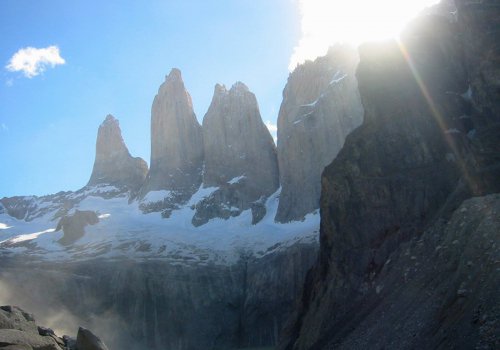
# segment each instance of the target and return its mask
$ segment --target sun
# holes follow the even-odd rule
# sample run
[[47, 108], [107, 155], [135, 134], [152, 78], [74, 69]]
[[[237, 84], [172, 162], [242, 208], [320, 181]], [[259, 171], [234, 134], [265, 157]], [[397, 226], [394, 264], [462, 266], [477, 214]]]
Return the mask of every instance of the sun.
[[306, 59], [311, 59], [324, 54], [329, 46], [337, 42], [349, 43], [355, 45], [368, 41], [381, 40], [397, 36], [408, 21], [426, 7], [437, 3], [439, 0], [381, 0], [377, 1], [371, 0], [299, 0], [301, 16], [301, 30], [302, 34], [299, 44], [296, 48], [291, 60], [290, 69], [295, 68], [296, 64], [302, 62]]

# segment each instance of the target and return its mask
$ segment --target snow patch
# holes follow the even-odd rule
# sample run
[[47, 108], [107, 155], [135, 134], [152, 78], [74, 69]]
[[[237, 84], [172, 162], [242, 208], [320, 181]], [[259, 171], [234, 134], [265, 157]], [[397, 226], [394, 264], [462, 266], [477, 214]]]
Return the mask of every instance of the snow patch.
[[316, 99], [316, 100], [308, 104], [299, 105], [302, 107], [314, 107], [317, 103], [319, 99]]
[[461, 95], [464, 99], [468, 101], [472, 101], [472, 89], [470, 85], [469, 86], [467, 91]]
[[343, 75], [341, 71], [337, 71], [332, 78], [332, 79], [329, 84], [330, 85], [338, 84], [340, 82], [345, 79], [348, 76], [345, 72]]
[[234, 184], [238, 183], [242, 180], [245, 179], [245, 176], [241, 175], [243, 176], [239, 176], [234, 178], [229, 181], [228, 180], [228, 184]]
[[20, 235], [8, 240], [1, 242], [0, 243], [8, 242], [11, 243], [19, 243], [25, 241], [32, 240], [38, 237], [43, 234], [48, 233], [54, 232], [56, 230], [52, 228], [53, 229], [48, 229], [43, 231], [27, 234]]
[[144, 198], [143, 197], [142, 202], [149, 202], [153, 203], [162, 201], [167, 198], [171, 197], [172, 193], [171, 191], [167, 190], [160, 190], [156, 191], [152, 191], [148, 192]]
[[187, 206], [191, 206], [195, 205], [202, 200], [208, 197], [214, 192], [220, 188], [218, 187], [203, 187], [203, 183], [195, 194], [194, 193], [187, 204]]

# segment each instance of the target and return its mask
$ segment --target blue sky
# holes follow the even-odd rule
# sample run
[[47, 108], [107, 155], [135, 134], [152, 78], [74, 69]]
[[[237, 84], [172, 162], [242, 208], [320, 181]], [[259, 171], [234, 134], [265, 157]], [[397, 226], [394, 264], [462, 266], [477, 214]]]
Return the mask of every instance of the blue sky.
[[[97, 128], [108, 113], [119, 119], [125, 141], [132, 155], [141, 157], [149, 162], [150, 148], [150, 108], [158, 88], [173, 66], [181, 69], [185, 84], [193, 99], [194, 108], [200, 123], [209, 105], [216, 82], [230, 87], [235, 81], [242, 81], [256, 94], [263, 120], [275, 125], [289, 70], [299, 63], [326, 53], [329, 46], [336, 42], [348, 42], [355, 45], [368, 40], [378, 40], [396, 36], [405, 24], [423, 8], [433, 4], [436, 0], [269, 0], [147, 0], [143, 1], [49, 0], [0, 0], [0, 196], [51, 194], [63, 190], [76, 190], [85, 185], [91, 173], [94, 157]], [[44, 72], [39, 72], [36, 65], [23, 66], [27, 58], [45, 59], [49, 63]]]
[[[288, 73], [289, 61], [300, 35], [299, 6], [294, 0], [240, 0], [110, 1], [41, 1], [1, 0], [0, 5], [0, 197], [18, 195], [42, 195], [64, 190], [75, 190], [85, 185], [91, 173], [94, 157], [97, 128], [109, 112], [119, 119], [125, 141], [132, 155], [143, 157], [149, 164], [150, 146], [150, 107], [158, 88], [172, 67], [181, 68], [185, 84], [193, 99], [194, 108], [200, 123], [208, 107], [216, 83], [231, 85], [236, 81], [243, 81], [257, 96], [263, 119], [275, 123]], [[28, 78], [21, 72], [10, 72], [6, 67], [15, 53], [26, 47], [45, 48], [56, 45], [65, 64], [49, 67], [41, 74]]]

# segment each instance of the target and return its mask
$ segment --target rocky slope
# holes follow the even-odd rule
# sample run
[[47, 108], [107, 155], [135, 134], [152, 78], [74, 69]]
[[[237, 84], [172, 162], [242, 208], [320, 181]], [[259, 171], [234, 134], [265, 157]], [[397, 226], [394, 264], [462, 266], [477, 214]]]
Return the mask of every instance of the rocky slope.
[[92, 186], [102, 184], [108, 184], [118, 186], [124, 186], [132, 190], [136, 190], [140, 188], [145, 180], [148, 169], [147, 163], [141, 158], [133, 158], [130, 154], [123, 140], [118, 120], [111, 115], [108, 115], [103, 123], [99, 127], [96, 144], [96, 155], [92, 173], [87, 186]]
[[167, 190], [176, 191], [190, 195], [196, 191], [201, 183], [201, 173], [203, 165], [203, 141], [202, 130], [195, 116], [190, 95], [186, 90], [181, 76], [181, 72], [177, 69], [173, 69], [160, 87], [158, 93], [154, 99], [151, 114], [151, 156], [150, 169], [142, 193], [146, 193], [153, 190]]
[[239, 82], [232, 86], [229, 91], [223, 86], [217, 84], [211, 104], [203, 120], [203, 132], [205, 159], [203, 181], [204, 187], [220, 187], [208, 199], [197, 204], [197, 211], [193, 220], [196, 224], [202, 224], [215, 217], [224, 217], [224, 212], [227, 212], [226, 216], [235, 216], [254, 205], [260, 204], [264, 211], [260, 216], [261, 219], [265, 213], [264, 201], [279, 188], [278, 166], [275, 146], [271, 135], [261, 118], [256, 98], [243, 83]]
[[81, 327], [79, 328], [76, 340], [66, 335], [62, 337], [57, 336], [52, 329], [39, 326], [35, 323], [34, 316], [15, 306], [0, 306], [0, 348], [7, 350], [104, 350], [108, 349], [104, 343], [94, 334], [90, 331]]
[[[360, 62], [357, 74], [360, 93], [365, 111], [364, 123], [347, 138], [345, 146], [332, 164], [325, 169], [322, 179], [320, 250], [319, 260], [308, 276], [300, 307], [291, 321], [279, 349], [315, 349], [376, 347], [389, 349], [412, 348], [497, 348], [500, 342], [498, 330], [500, 300], [496, 292], [499, 281], [498, 265], [498, 195], [483, 195], [499, 192], [500, 164], [499, 63], [499, 48], [493, 28], [497, 28], [500, 20], [500, 3], [492, 1], [478, 2], [456, 1], [458, 9], [456, 20], [446, 16], [423, 16], [410, 25], [399, 43], [369, 44], [360, 48]], [[464, 201], [472, 196], [484, 196]]]
[[278, 118], [278, 154], [280, 181], [282, 188], [280, 204], [276, 220], [282, 222], [302, 219], [306, 214], [318, 209], [321, 188], [320, 183], [321, 172], [335, 157], [341, 148], [347, 135], [362, 123], [363, 109], [360, 101], [355, 74], [358, 58], [355, 50], [346, 46], [333, 46], [325, 57], [320, 57], [313, 62], [309, 61], [297, 67], [290, 76], [283, 93], [283, 99]]

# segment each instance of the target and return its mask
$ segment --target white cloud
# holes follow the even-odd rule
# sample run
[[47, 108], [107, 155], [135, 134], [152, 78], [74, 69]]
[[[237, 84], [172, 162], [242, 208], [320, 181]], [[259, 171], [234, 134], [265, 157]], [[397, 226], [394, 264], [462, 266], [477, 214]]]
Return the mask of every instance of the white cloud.
[[266, 126], [271, 133], [276, 132], [277, 132], [277, 125], [272, 123], [271, 121], [267, 120], [265, 123]]
[[277, 144], [277, 125], [268, 120], [265, 123], [265, 124], [272, 136], [274, 140], [275, 144]]
[[437, 3], [439, 0], [381, 0], [377, 1], [369, 0], [298, 0], [300, 8], [301, 22], [301, 38], [290, 60], [289, 69], [293, 70], [298, 64], [310, 59], [326, 54], [328, 47], [337, 42], [343, 42], [357, 45], [364, 41], [383, 39], [396, 36], [408, 21], [425, 7]]
[[47, 67], [54, 67], [57, 65], [61, 65], [65, 64], [65, 60], [60, 55], [59, 48], [56, 46], [51, 46], [44, 48], [37, 48], [29, 47], [23, 48], [16, 52], [11, 58], [8, 64], [5, 68], [10, 71], [15, 72], [21, 71], [26, 77], [31, 78], [38, 75], [47, 69]]

